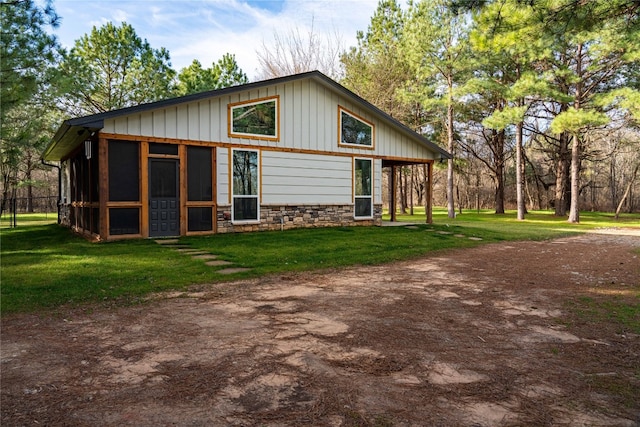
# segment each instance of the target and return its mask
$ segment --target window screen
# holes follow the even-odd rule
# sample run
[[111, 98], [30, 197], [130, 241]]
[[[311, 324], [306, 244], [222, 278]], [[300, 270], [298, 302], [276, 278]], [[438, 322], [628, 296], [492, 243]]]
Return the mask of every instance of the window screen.
[[109, 163], [109, 201], [140, 201], [139, 184], [139, 144], [135, 143], [119, 141], [109, 141], [109, 153], [108, 157]]
[[90, 164], [90, 169], [91, 177], [90, 175], [91, 187], [91, 202], [99, 202], [99, 166], [98, 155], [99, 151], [98, 146], [98, 141], [92, 141], [91, 146], [91, 150], [92, 154], [89, 162]]
[[212, 214], [212, 207], [193, 207], [188, 209], [188, 231], [209, 231], [213, 229]]
[[206, 147], [197, 147], [189, 146], [187, 149], [187, 169], [188, 201], [212, 201], [212, 174], [211, 149]]
[[112, 235], [135, 234], [139, 234], [140, 231], [139, 226], [139, 208], [109, 208], [109, 234]]
[[176, 198], [178, 195], [177, 182], [177, 161], [173, 160], [163, 161], [165, 160], [150, 160], [150, 168], [149, 172], [150, 176], [150, 198]]
[[178, 145], [172, 144], [149, 143], [149, 154], [170, 155], [178, 155]]

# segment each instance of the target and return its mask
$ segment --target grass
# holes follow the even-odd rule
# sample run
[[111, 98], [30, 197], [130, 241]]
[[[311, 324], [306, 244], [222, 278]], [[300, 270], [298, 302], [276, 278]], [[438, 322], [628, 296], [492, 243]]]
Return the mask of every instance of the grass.
[[594, 324], [605, 322], [615, 324], [620, 334], [625, 334], [629, 332], [640, 336], [640, 287], [636, 286], [634, 296], [627, 297], [617, 296], [595, 298], [588, 296], [580, 296], [568, 306], [570, 310], [576, 314], [582, 321]]
[[[57, 219], [57, 213], [53, 213], [49, 212], [50, 213], [17, 214], [16, 219], [17, 226], [20, 227], [27, 225], [40, 225], [56, 223]], [[4, 212], [0, 218], [0, 228], [11, 228], [13, 224], [14, 219], [12, 214], [8, 212]]]
[[[424, 225], [424, 215], [400, 216], [399, 220], [419, 224], [409, 227], [358, 227], [313, 229], [190, 237], [181, 238], [180, 243], [214, 254], [238, 267], [249, 267], [250, 271], [229, 276], [219, 275], [201, 260], [196, 260], [149, 240], [142, 239], [100, 243], [91, 243], [54, 224], [43, 224], [42, 220], [20, 218], [16, 229], [3, 228], [1, 236], [1, 270], [0, 309], [3, 314], [51, 309], [67, 304], [73, 305], [105, 301], [118, 304], [135, 303], [150, 293], [166, 290], [178, 290], [194, 284], [212, 283], [271, 274], [345, 267], [353, 265], [368, 265], [413, 258], [438, 250], [469, 247], [484, 243], [511, 240], [540, 240], [574, 233], [597, 227], [640, 227], [640, 216], [626, 216], [616, 222], [611, 215], [583, 213], [581, 225], [571, 225], [547, 212], [532, 212], [524, 222], [515, 220], [515, 212], [497, 216], [489, 212], [465, 212], [454, 219], [446, 219], [446, 212], [440, 209], [434, 212], [434, 225]], [[478, 237], [482, 241], [471, 240], [466, 237]]]
[[[451, 219], [447, 218], [447, 211], [441, 208], [435, 208], [433, 216], [435, 222], [458, 226], [477, 228], [505, 233], [514, 238], [529, 239], [536, 234], [541, 233], [540, 239], [555, 237], [563, 233], [567, 234], [583, 232], [599, 228], [624, 227], [640, 228], [640, 214], [621, 214], [620, 218], [616, 220], [613, 213], [593, 212], [581, 212], [579, 224], [569, 224], [566, 218], [554, 216], [551, 211], [530, 211], [525, 216], [525, 221], [517, 220], [517, 214], [515, 210], [509, 210], [504, 214], [496, 215], [493, 210], [465, 210], [461, 213], [457, 212], [456, 218]], [[397, 221], [402, 222], [424, 221], [424, 207], [414, 208], [414, 216], [397, 214]], [[382, 216], [385, 221], [389, 219], [388, 213]]]

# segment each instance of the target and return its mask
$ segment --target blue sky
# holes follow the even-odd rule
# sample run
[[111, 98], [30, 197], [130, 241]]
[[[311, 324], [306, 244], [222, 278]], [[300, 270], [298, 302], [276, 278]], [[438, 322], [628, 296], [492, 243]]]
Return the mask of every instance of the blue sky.
[[259, 66], [256, 51], [261, 51], [263, 43], [269, 45], [273, 42], [275, 33], [285, 36], [288, 32], [296, 29], [302, 34], [308, 34], [312, 25], [315, 33], [321, 35], [338, 34], [345, 48], [356, 45], [356, 31], [366, 30], [379, 0], [128, 0], [111, 0], [107, 1], [89, 0], [54, 0], [54, 7], [62, 19], [59, 28], [53, 31], [64, 48], [70, 49], [76, 40], [90, 32], [93, 26], [100, 27], [109, 21], [117, 25], [125, 21], [134, 27], [138, 36], [148, 41], [153, 48], [165, 47], [170, 51], [172, 67], [178, 71], [197, 59], [207, 68], [226, 53], [235, 54], [239, 65], [252, 81], [256, 77]]

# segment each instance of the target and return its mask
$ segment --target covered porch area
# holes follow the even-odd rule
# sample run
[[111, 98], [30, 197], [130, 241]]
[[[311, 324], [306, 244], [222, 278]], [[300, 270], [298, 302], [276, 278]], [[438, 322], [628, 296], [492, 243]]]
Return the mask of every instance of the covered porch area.
[[[383, 221], [383, 225], [392, 225], [398, 223], [397, 216], [397, 210], [399, 202], [402, 205], [399, 194], [410, 200], [410, 205], [414, 207], [413, 202], [414, 193], [418, 193], [418, 202], [425, 206], [425, 223], [430, 224], [433, 222], [433, 170], [434, 160], [412, 161], [389, 159], [383, 159], [382, 164], [383, 170], [387, 170], [388, 203], [390, 216], [389, 221]], [[415, 191], [416, 188], [421, 189], [422, 194]], [[407, 202], [405, 208], [409, 207]]]

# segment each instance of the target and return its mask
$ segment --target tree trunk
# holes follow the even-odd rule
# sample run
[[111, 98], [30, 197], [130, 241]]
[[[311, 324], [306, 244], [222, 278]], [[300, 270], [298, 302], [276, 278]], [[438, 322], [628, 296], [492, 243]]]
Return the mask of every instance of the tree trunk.
[[494, 200], [495, 204], [495, 214], [505, 214], [505, 209], [504, 205], [505, 197], [505, 185], [504, 181], [505, 161], [504, 143], [506, 135], [503, 129], [502, 131], [496, 132], [492, 134], [492, 145], [494, 146], [493, 150], [495, 158], [495, 196]]
[[578, 135], [574, 133], [571, 154], [571, 197], [570, 210], [568, 220], [571, 223], [579, 223], [579, 206], [580, 184], [580, 143]]
[[498, 167], [500, 168], [496, 168], [496, 179], [495, 198], [494, 196], [495, 204], [495, 214], [505, 214], [504, 203], [504, 184], [503, 167]]
[[611, 206], [612, 208], [616, 207], [617, 203], [617, 199], [618, 193], [617, 195], [616, 174], [616, 156], [612, 155], [610, 160], [609, 171], [610, 172], [609, 177], [610, 183], [609, 181], [611, 200]]
[[476, 173], [476, 189], [475, 187], [476, 193], [476, 208], [478, 214], [480, 211], [480, 194], [481, 178], [480, 173], [478, 170]]
[[26, 163], [25, 180], [27, 184], [27, 213], [34, 213], [33, 200], [33, 196], [32, 173], [32, 167], [33, 169], [31, 154], [27, 152], [26, 159]]
[[[571, 154], [571, 201], [568, 222], [573, 223], [579, 223], [579, 208], [580, 186], [581, 153], [580, 140], [577, 130], [573, 135], [573, 142]], [[582, 82], [578, 81], [576, 85], [574, 107], [576, 111], [580, 111], [583, 93], [582, 88]], [[582, 57], [583, 45], [579, 43], [576, 58], [576, 76], [582, 79]]]
[[[447, 145], [449, 153], [454, 155], [454, 136], [453, 125], [454, 119], [453, 94], [452, 96], [453, 88], [453, 82], [450, 74], [448, 77], [448, 95], [447, 118]], [[455, 218], [454, 193], [454, 162], [452, 158], [448, 159], [447, 178], [447, 198], [448, 218]]]
[[640, 168], [640, 163], [637, 163], [633, 171], [624, 193], [616, 209], [615, 214], [616, 221], [619, 217], [620, 212], [624, 203], [629, 195], [632, 187], [635, 181], [638, 171]]
[[524, 174], [522, 156], [523, 122], [519, 122], [516, 126], [516, 182], [517, 204], [517, 220], [525, 220], [525, 204], [523, 190], [523, 176]]
[[565, 132], [560, 135], [556, 172], [555, 199], [555, 203], [554, 207], [556, 216], [565, 216], [567, 209], [567, 203], [569, 192], [569, 187], [568, 185], [570, 181], [569, 170], [570, 166], [569, 147], [569, 141], [568, 134]]

